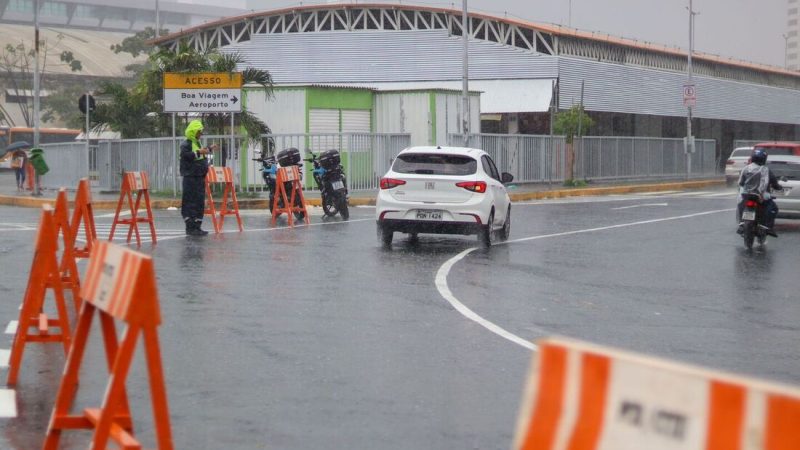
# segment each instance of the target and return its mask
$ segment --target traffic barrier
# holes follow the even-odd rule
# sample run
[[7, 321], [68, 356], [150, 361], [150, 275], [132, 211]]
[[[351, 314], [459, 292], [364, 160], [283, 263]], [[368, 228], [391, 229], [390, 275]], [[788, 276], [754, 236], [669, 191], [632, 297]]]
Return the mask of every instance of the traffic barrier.
[[[90, 258], [81, 293], [83, 303], [75, 331], [72, 348], [69, 353], [49, 423], [44, 445], [44, 450], [56, 450], [63, 431], [71, 429], [92, 429], [94, 432], [90, 449], [106, 449], [109, 439], [125, 449], [138, 449], [142, 446], [133, 435], [133, 422], [130, 412], [125, 384], [140, 333], [143, 339], [158, 449], [164, 450], [173, 449], [165, 384], [158, 340], [157, 328], [161, 321], [155, 274], [152, 259], [146, 255], [106, 242], [99, 242]], [[95, 311], [102, 325], [104, 347], [109, 369], [109, 377], [101, 407], [84, 409], [82, 414], [69, 415], [78, 390], [78, 378]], [[125, 330], [119, 339], [114, 325], [118, 320], [125, 323]]]
[[518, 419], [514, 449], [561, 450], [796, 450], [800, 447], [800, 389], [721, 373], [565, 339], [549, 338], [539, 342], [539, 352], [535, 355]]
[[35, 172], [32, 164], [29, 163], [25, 165], [26, 178], [26, 182], [25, 180], [27, 190], [32, 191], [34, 190], [35, 180]]
[[54, 219], [56, 231], [56, 235], [61, 237], [63, 244], [63, 248], [59, 265], [59, 270], [63, 287], [70, 290], [72, 294], [73, 303], [76, 315], [79, 310], [80, 304], [79, 290], [80, 288], [80, 281], [73, 247], [75, 240], [70, 223], [66, 190], [62, 187], [58, 193], [54, 213]]
[[[25, 347], [29, 343], [40, 343], [61, 342], [66, 355], [70, 345], [70, 327], [64, 297], [64, 289], [61, 279], [57, 251], [57, 235], [54, 212], [51, 206], [46, 204], [42, 207], [42, 211], [28, 283], [19, 314], [18, 324], [9, 359], [8, 385], [16, 385]], [[52, 290], [56, 308], [56, 318], [49, 318], [45, 313], [45, 300], [48, 288]], [[59, 327], [60, 333], [51, 333], [50, 327]], [[31, 332], [31, 327], [36, 327], [37, 331]]]
[[[152, 242], [156, 244], [156, 236], [149, 194], [149, 180], [146, 172], [124, 172], [120, 197], [108, 240], [112, 242], [117, 224], [124, 224], [129, 225], [127, 237], [127, 242], [130, 243], [132, 235], [135, 233], [137, 246], [141, 246], [141, 242], [138, 224], [143, 223], [149, 224]], [[119, 218], [123, 203], [126, 198], [131, 217], [127, 219], [123, 219]], [[138, 214], [142, 199], [144, 199], [146, 214], [144, 217], [139, 217]], [[134, 191], [136, 195], [135, 204], [132, 198]]]
[[[69, 246], [74, 249], [73, 253], [75, 258], [89, 258], [94, 243], [97, 239], [91, 196], [91, 190], [88, 178], [82, 178], [79, 183], [74, 203], [74, 208], [70, 227], [72, 231], [72, 241]], [[75, 247], [79, 233], [80, 235], [81, 223], [83, 227], [85, 246], [81, 247]]]
[[[208, 206], [205, 211], [205, 215], [211, 215], [213, 227], [216, 233], [220, 233], [224, 226], [225, 217], [231, 215], [235, 216], [237, 220], [239, 231], [243, 231], [242, 221], [239, 212], [239, 208], [234, 185], [233, 184], [233, 175], [230, 167], [220, 167], [210, 166], [206, 178], [206, 197]], [[216, 211], [210, 185], [218, 183], [224, 184], [222, 200], [219, 212]], [[232, 203], [233, 209], [229, 211], [228, 206], [229, 201]]]
[[[301, 184], [301, 179], [298, 166], [282, 167], [278, 168], [276, 176], [276, 191], [273, 202], [271, 224], [273, 227], [277, 221], [277, 217], [283, 213], [287, 213], [289, 226], [294, 226], [294, 212], [302, 212], [304, 215], [303, 219], [306, 224], [310, 223]], [[290, 193], [286, 193], [286, 186], [287, 182], [290, 186]], [[295, 205], [296, 199], [299, 199], [300, 206]], [[284, 206], [279, 208], [281, 199]]]

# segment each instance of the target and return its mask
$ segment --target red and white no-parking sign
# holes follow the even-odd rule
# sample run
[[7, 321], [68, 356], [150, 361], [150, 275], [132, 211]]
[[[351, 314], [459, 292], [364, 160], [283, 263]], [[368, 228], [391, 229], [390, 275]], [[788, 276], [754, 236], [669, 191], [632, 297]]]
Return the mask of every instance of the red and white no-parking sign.
[[685, 107], [694, 107], [696, 104], [696, 88], [694, 84], [685, 84], [683, 87], [683, 102]]

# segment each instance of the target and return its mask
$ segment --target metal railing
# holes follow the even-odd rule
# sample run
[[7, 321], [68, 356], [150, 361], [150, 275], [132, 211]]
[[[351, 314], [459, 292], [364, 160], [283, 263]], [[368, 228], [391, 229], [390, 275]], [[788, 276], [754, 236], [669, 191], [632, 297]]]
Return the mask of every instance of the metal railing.
[[[621, 180], [667, 178], [685, 178], [687, 174], [687, 160], [682, 139], [634, 137], [584, 137], [575, 139], [573, 147], [575, 157], [573, 180]], [[482, 149], [490, 155], [500, 170], [511, 173], [517, 182], [564, 182], [567, 177], [567, 145], [565, 137], [559, 136], [482, 134], [470, 135], [468, 146]], [[713, 176], [717, 173], [716, 156], [716, 140], [695, 140], [695, 151], [691, 156], [691, 177]], [[463, 135], [449, 135], [449, 143], [460, 146], [464, 143]]]

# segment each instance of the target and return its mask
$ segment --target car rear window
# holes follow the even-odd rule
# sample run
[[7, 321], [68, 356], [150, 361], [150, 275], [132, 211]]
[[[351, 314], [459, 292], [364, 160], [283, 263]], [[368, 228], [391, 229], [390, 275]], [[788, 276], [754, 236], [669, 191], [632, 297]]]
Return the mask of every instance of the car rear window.
[[752, 151], [751, 149], [737, 149], [732, 152], [731, 157], [748, 157], [751, 155]]
[[448, 175], [453, 175], [457, 176], [475, 174], [477, 169], [477, 161], [471, 157], [458, 155], [438, 154], [410, 153], [399, 155], [393, 165], [393, 170], [398, 173], [415, 174]]
[[776, 161], [767, 164], [770, 170], [776, 177], [780, 178], [785, 177], [792, 180], [800, 180], [800, 163], [792, 163]]
[[796, 147], [776, 147], [757, 147], [757, 148], [765, 151], [768, 155], [773, 156], [800, 156], [800, 148]]

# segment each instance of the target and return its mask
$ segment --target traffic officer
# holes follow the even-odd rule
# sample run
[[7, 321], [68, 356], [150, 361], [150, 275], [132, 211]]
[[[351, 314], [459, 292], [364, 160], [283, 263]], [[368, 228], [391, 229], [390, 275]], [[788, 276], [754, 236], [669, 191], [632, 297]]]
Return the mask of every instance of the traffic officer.
[[192, 120], [188, 125], [185, 131], [186, 140], [180, 145], [180, 173], [183, 178], [182, 185], [182, 202], [181, 213], [186, 226], [186, 235], [199, 236], [207, 235], [209, 233], [201, 229], [205, 206], [205, 179], [208, 169], [208, 154], [216, 149], [216, 144], [209, 147], [201, 147], [200, 142], [204, 127], [200, 120]]

